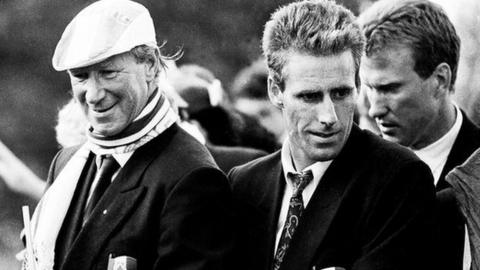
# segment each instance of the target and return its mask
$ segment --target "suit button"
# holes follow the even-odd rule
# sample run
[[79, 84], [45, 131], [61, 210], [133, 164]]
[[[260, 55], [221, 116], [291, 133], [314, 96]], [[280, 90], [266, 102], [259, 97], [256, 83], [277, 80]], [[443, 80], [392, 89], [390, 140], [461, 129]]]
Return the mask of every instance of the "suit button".
[[102, 214], [105, 215], [107, 214], [107, 209], [103, 210]]

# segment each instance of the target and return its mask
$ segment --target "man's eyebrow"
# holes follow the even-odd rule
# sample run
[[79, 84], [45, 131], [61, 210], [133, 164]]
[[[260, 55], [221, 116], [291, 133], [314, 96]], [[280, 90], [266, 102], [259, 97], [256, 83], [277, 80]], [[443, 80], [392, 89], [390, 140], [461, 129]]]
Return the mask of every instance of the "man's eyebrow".
[[391, 88], [396, 88], [402, 85], [403, 83], [399, 81], [394, 82], [378, 83], [371, 83], [363, 81], [362, 83], [369, 88], [373, 88], [377, 90], [383, 91], [393, 89]]
[[92, 65], [94, 66], [76, 68], [72, 69], [69, 70], [70, 73], [75, 74], [82, 73], [87, 71], [93, 68], [94, 69], [96, 69], [101, 68], [99, 69], [112, 68], [113, 66], [113, 65], [111, 61], [104, 61], [99, 63]]
[[108, 61], [104, 61], [97, 64], [97, 67], [100, 68], [108, 68], [113, 66], [112, 62], [107, 60]]
[[398, 87], [402, 85], [402, 83], [400, 82], [391, 82], [389, 83], [374, 85], [374, 88], [380, 91], [387, 91], [398, 88]]
[[72, 74], [79, 74], [87, 71], [87, 68], [83, 67], [84, 68], [76, 68], [68, 70], [69, 73]]
[[330, 91], [351, 91], [355, 89], [355, 87], [354, 86], [344, 85], [340, 85], [342, 86], [337, 86], [330, 89]]

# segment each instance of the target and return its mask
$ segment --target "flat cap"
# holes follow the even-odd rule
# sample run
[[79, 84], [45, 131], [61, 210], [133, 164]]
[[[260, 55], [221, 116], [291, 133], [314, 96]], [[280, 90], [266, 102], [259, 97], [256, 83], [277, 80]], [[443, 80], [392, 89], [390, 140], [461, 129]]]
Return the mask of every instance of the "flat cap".
[[101, 0], [91, 4], [85, 8], [69, 23], [56, 47], [52, 62], [53, 67], [58, 71], [89, 66], [103, 61], [112, 56], [126, 52], [137, 46], [142, 45], [157, 46], [153, 21], [147, 9], [142, 4], [127, 0]]

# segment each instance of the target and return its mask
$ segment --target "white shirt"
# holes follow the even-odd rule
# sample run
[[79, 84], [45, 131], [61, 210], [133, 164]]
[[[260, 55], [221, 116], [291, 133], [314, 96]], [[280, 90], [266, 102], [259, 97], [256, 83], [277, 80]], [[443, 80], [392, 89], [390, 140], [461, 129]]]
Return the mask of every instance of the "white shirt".
[[[275, 254], [283, 229], [285, 221], [287, 216], [291, 198], [293, 194], [293, 185], [291, 181], [287, 176], [288, 172], [298, 173], [294, 166], [293, 159], [291, 154], [290, 147], [289, 138], [287, 137], [282, 146], [281, 153], [281, 159], [285, 181], [286, 181], [285, 191], [283, 196], [281, 208], [276, 230], [276, 237], [274, 253]], [[329, 166], [331, 164], [332, 160], [328, 161], [322, 162], [317, 162], [305, 168], [303, 171], [311, 170], [313, 174], [313, 179], [305, 188], [302, 193], [302, 197], [304, 206], [306, 208], [311, 198], [323, 175]]]
[[[434, 181], [435, 187], [439, 180], [441, 174], [446, 163], [448, 156], [459, 133], [461, 126], [463, 122], [463, 117], [461, 112], [457, 105], [454, 105], [456, 112], [456, 117], [455, 122], [451, 129], [443, 136], [438, 140], [427, 146], [419, 150], [413, 152], [424, 162], [428, 165], [434, 177]], [[464, 258], [464, 269], [470, 269], [471, 261], [471, 257], [468, 233], [465, 227], [465, 235]]]
[[428, 165], [434, 177], [434, 182], [437, 186], [441, 174], [447, 160], [449, 154], [458, 135], [463, 121], [463, 117], [460, 110], [458, 106], [454, 105], [456, 110], [456, 119], [454, 124], [450, 130], [446, 134], [436, 141], [429, 145], [419, 150], [414, 150], [414, 153], [424, 162]]

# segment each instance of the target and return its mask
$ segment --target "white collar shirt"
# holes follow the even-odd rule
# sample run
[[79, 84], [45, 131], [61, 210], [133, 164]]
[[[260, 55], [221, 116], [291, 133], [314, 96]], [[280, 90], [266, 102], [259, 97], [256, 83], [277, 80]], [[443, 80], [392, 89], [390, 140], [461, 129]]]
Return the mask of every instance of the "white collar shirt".
[[[442, 172], [452, 148], [458, 135], [463, 122], [463, 117], [461, 112], [458, 106], [454, 104], [456, 113], [456, 117], [455, 122], [451, 129], [443, 136], [438, 140], [427, 146], [419, 150], [414, 151], [417, 156], [424, 162], [428, 165], [431, 171], [434, 178], [435, 187], [439, 181], [440, 176]], [[465, 229], [465, 238], [464, 255], [463, 262], [464, 260], [464, 265], [463, 269], [470, 269], [471, 261], [470, 248], [469, 243], [469, 239], [467, 229]]]
[[454, 124], [446, 134], [436, 141], [429, 145], [423, 148], [418, 150], [414, 150], [414, 153], [424, 162], [428, 165], [434, 177], [434, 182], [436, 186], [447, 160], [449, 154], [458, 135], [463, 121], [463, 117], [459, 108], [455, 104], [456, 115], [456, 119]]
[[[290, 203], [290, 200], [293, 194], [293, 185], [290, 179], [288, 179], [287, 175], [289, 172], [298, 173], [294, 166], [293, 159], [291, 154], [290, 147], [289, 138], [287, 137], [282, 146], [281, 153], [281, 160], [283, 171], [285, 182], [286, 180], [285, 190], [283, 195], [281, 208], [276, 230], [275, 253], [282, 233], [285, 221], [286, 220]], [[309, 166], [304, 169], [303, 171], [311, 170], [313, 174], [313, 179], [305, 188], [302, 193], [302, 197], [305, 209], [306, 208], [312, 196], [322, 177], [329, 166], [333, 160], [322, 162], [316, 162]]]

